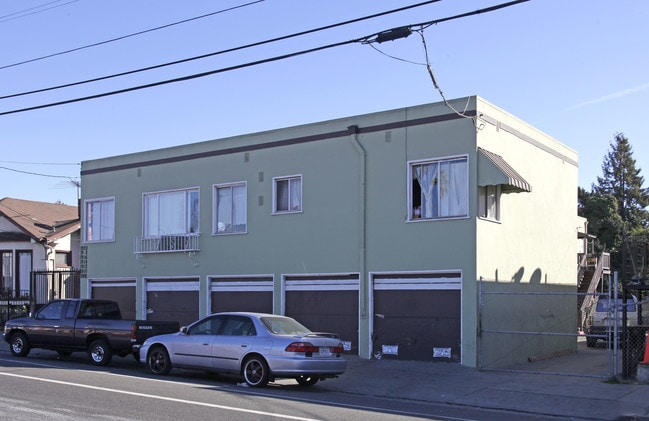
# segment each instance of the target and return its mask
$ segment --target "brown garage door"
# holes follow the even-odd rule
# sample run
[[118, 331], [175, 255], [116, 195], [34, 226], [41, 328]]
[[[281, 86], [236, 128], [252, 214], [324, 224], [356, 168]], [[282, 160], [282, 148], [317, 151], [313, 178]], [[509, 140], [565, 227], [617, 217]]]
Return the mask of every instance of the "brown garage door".
[[396, 358], [405, 360], [442, 361], [460, 361], [461, 309], [461, 273], [449, 273], [394, 275], [374, 276], [373, 313], [373, 349], [375, 356]]
[[179, 321], [181, 326], [187, 325], [197, 320], [199, 316], [199, 281], [196, 279], [174, 279], [172, 280], [158, 280], [146, 282], [147, 290], [146, 294], [147, 300], [147, 320], [156, 321]]
[[238, 277], [216, 278], [211, 278], [211, 309], [212, 313], [227, 311], [243, 311], [267, 313], [273, 313], [273, 277], [252, 277]]
[[341, 339], [345, 342], [349, 352], [353, 354], [358, 354], [359, 304], [359, 279], [357, 274], [350, 275], [334, 275], [314, 277], [302, 276], [293, 276], [285, 278], [285, 314], [296, 319], [313, 331], [330, 332], [339, 334]]
[[111, 300], [117, 302], [120, 308], [121, 314], [123, 319], [137, 319], [136, 314], [136, 280], [92, 280], [90, 284], [90, 296], [94, 299], [100, 299]]

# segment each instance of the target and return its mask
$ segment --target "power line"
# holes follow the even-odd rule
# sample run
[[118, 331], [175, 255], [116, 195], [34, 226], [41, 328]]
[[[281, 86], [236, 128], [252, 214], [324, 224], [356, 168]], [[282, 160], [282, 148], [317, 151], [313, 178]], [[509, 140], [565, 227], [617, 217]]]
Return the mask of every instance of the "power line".
[[0, 160], [0, 163], [11, 164], [15, 164], [34, 165], [38, 165], [59, 166], [77, 166], [81, 164], [77, 163], [57, 163], [39, 162], [35, 162], [13, 161], [6, 161]]
[[44, 177], [55, 178], [63, 178], [72, 180], [80, 177], [74, 177], [57, 175], [45, 174], [33, 172], [19, 170], [2, 166], [0, 166], [0, 169], [30, 175], [40, 176]]
[[[0, 16], [0, 23], [9, 21], [40, 13], [49, 10], [67, 5], [79, 1], [77, 0], [72, 0], [62, 4], [35, 11], [30, 13], [25, 13], [27, 12], [47, 6], [61, 1], [63, 0], [56, 0], [18, 12], [17, 12], [2, 16]], [[15, 16], [19, 14], [21, 16]]]
[[56, 86], [2, 96], [0, 96], [0, 99], [5, 99], [50, 91], [114, 78], [170, 66], [200, 59], [232, 52], [263, 45], [288, 39], [313, 33], [378, 17], [399, 12], [406, 10], [441, 1], [442, 0], [429, 0], [427, 1], [383, 12], [317, 28], [270, 39], [223, 50], [170, 62], [138, 69], [81, 81]]
[[258, 0], [213, 12], [199, 16], [152, 28], [134, 33], [107, 40], [71, 49], [24, 61], [2, 66], [0, 66], [0, 70], [25, 64], [57, 56], [62, 55], [97, 46], [110, 43], [154, 31], [189, 22], [207, 17], [241, 8], [265, 1], [266, 0]]
[[[383, 31], [371, 35], [346, 41], [339, 42], [322, 46], [300, 51], [228, 67], [181, 77], [113, 91], [46, 104], [8, 111], [0, 112], [0, 116], [69, 104], [109, 96], [185, 81], [240, 69], [281, 60], [345, 45], [356, 43], [363, 43], [382, 42], [380, 37], [389, 31]], [[528, 1], [530, 0], [517, 0], [511, 2], [454, 16], [406, 26], [394, 29], [390, 31], [396, 31], [403, 35], [408, 31], [400, 31], [401, 28], [408, 28], [409, 30], [414, 27], [426, 28], [432, 25], [439, 23], [488, 12], [500, 9]]]

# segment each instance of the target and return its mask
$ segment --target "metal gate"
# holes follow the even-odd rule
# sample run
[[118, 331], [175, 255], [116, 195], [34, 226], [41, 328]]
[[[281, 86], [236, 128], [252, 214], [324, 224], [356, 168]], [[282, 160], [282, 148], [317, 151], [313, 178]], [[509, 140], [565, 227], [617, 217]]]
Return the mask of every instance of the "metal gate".
[[63, 298], [80, 298], [80, 270], [71, 269], [69, 270], [45, 271], [31, 271], [31, 298], [34, 305], [38, 308], [52, 299]]
[[[574, 288], [566, 285], [528, 284], [481, 279], [479, 283], [479, 303], [478, 324], [479, 328], [478, 351], [478, 369], [485, 370], [603, 378], [616, 378], [621, 374], [622, 354], [618, 335], [611, 341], [605, 339], [612, 336], [586, 334], [579, 325], [578, 308], [578, 297], [585, 295], [601, 295], [577, 293]], [[612, 318], [622, 318], [622, 311], [613, 311]]]

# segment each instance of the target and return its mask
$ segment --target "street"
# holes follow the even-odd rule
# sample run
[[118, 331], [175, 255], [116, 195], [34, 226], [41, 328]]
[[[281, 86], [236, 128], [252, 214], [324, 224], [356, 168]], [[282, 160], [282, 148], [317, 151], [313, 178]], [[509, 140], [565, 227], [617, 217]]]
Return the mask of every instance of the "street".
[[[116, 358], [110, 367], [97, 368], [90, 365], [85, 354], [77, 353], [62, 359], [53, 352], [43, 351], [25, 358], [17, 358], [4, 351], [0, 351], [0, 411], [13, 420], [36, 420], [47, 419], [60, 420], [87, 419], [94, 420], [117, 419], [140, 420], [214, 419], [225, 420], [264, 420], [268, 419], [313, 420], [361, 419], [390, 420], [434, 419], [439, 420], [495, 420], [512, 416], [506, 412], [459, 406], [331, 392], [317, 387], [303, 388], [292, 380], [281, 380], [262, 389], [253, 389], [241, 386], [238, 379], [214, 376], [206, 373], [179, 370], [166, 377], [153, 376], [130, 357]], [[526, 420], [553, 419], [523, 414], [516, 414], [517, 419]]]

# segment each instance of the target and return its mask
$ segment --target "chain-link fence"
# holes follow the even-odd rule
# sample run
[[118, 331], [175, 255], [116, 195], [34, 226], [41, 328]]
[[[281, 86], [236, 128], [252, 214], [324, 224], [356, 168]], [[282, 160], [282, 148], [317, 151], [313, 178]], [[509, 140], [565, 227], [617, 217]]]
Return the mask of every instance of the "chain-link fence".
[[[649, 318], [642, 305], [649, 294], [649, 286], [639, 290], [625, 287], [623, 294], [577, 293], [575, 286], [543, 284], [526, 284], [480, 279], [479, 328], [480, 332], [479, 349], [479, 368], [483, 370], [516, 371], [531, 373], [607, 378], [634, 378], [637, 364], [644, 359]], [[578, 302], [584, 300], [585, 296], [593, 296], [583, 318], [578, 316]], [[618, 291], [616, 284], [609, 286], [608, 291]], [[649, 308], [649, 304], [644, 304], [645, 309]]]

